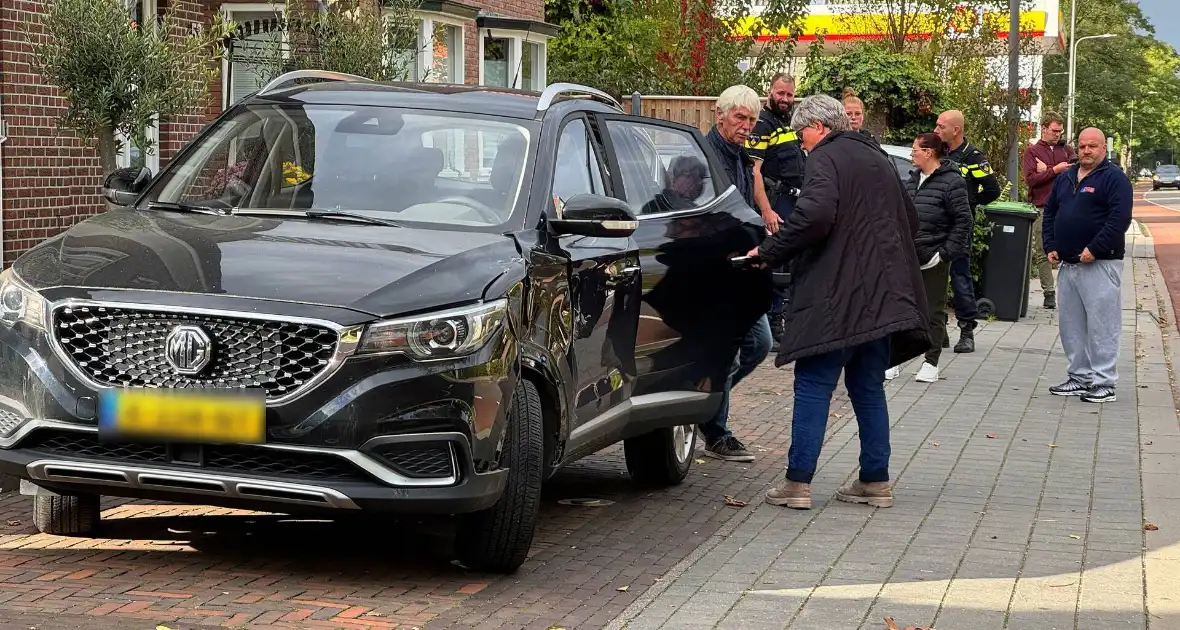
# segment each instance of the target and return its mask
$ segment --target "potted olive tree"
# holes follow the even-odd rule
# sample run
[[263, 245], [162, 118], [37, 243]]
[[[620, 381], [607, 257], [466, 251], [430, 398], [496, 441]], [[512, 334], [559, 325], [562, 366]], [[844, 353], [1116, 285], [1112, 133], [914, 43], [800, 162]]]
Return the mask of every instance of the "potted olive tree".
[[158, 19], [144, 25], [134, 22], [125, 0], [56, 0], [46, 4], [46, 12], [24, 23], [25, 36], [34, 54], [34, 62], [48, 83], [56, 87], [67, 104], [58, 121], [59, 129], [68, 130], [94, 143], [104, 174], [117, 169], [117, 157], [122, 148], [121, 136], [146, 151], [154, 150], [145, 132], [157, 117], [161, 121], [202, 110], [208, 101], [208, 88], [218, 75], [223, 48], [222, 43], [231, 26], [218, 16], [209, 27], [183, 21], [170, 9]]

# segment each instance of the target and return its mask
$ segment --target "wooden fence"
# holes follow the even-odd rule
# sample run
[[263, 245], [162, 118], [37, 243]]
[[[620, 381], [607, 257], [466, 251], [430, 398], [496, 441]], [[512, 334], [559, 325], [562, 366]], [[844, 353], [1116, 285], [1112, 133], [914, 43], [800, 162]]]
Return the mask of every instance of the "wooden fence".
[[[686, 124], [697, 127], [704, 133], [708, 133], [715, 121], [715, 107], [716, 97], [668, 96], [640, 96], [640, 110], [638, 114], [664, 120]], [[632, 114], [633, 98], [624, 97], [622, 104], [625, 111]]]

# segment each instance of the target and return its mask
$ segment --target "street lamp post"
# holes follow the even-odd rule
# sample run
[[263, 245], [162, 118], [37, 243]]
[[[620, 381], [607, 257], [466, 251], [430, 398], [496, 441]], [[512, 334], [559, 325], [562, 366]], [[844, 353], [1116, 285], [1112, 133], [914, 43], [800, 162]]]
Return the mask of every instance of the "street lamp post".
[[[1127, 168], [1133, 172], [1134, 119], [1136, 104], [1136, 99], [1132, 99], [1130, 110], [1130, 120], [1127, 149], [1128, 153], [1127, 164]], [[1159, 93], [1155, 91], [1149, 91], [1144, 93], [1144, 95], [1156, 95]]]
[[[1069, 142], [1073, 137], [1073, 125], [1076, 85], [1076, 57], [1078, 44], [1085, 40], [1094, 39], [1103, 39], [1115, 37], [1115, 35], [1110, 33], [1099, 35], [1083, 37], [1071, 42], [1071, 51], [1069, 63], [1069, 83], [1067, 99], [1067, 110], [1066, 141]], [[1076, 0], [1072, 3], [1076, 6]]]

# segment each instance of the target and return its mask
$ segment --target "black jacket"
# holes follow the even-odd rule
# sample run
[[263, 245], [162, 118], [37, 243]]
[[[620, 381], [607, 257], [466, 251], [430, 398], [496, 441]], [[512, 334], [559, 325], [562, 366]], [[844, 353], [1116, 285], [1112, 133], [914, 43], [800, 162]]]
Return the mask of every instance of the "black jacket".
[[927, 303], [915, 243], [920, 223], [914, 206], [889, 158], [870, 140], [855, 132], [834, 132], [817, 144], [807, 158], [803, 188], [793, 213], [759, 248], [759, 257], [772, 268], [789, 261], [792, 275], [791, 297], [776, 365], [784, 365], [798, 359], [847, 348], [889, 336], [892, 343], [891, 368], [924, 353], [929, 347]]
[[914, 169], [905, 185], [916, 209], [920, 224], [916, 244], [919, 262], [926, 263], [937, 251], [942, 261], [949, 262], [967, 254], [973, 227], [973, 216], [970, 205], [966, 183], [955, 165], [948, 160], [943, 160], [942, 164], [919, 186], [921, 171]]
[[961, 175], [966, 179], [970, 205], [973, 211], [979, 205], [987, 205], [997, 200], [1002, 193], [995, 175], [987, 159], [979, 149], [965, 139], [959, 148], [952, 151], [946, 158], [958, 165]]
[[748, 205], [754, 208], [753, 160], [743, 146], [735, 145], [725, 140], [714, 126], [706, 137], [717, 156], [720, 160], [730, 181], [736, 188]]

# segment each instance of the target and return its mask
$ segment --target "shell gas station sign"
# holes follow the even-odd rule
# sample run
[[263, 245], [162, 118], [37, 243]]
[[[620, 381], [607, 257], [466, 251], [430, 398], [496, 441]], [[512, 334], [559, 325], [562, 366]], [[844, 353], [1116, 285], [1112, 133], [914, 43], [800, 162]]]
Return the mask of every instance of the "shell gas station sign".
[[[832, 3], [828, 4], [813, 4], [799, 31], [791, 34], [786, 28], [771, 30], [758, 15], [741, 18], [734, 24], [735, 34], [752, 37], [759, 42], [781, 41], [793, 38], [802, 43], [814, 42], [822, 36], [827, 51], [838, 52], [840, 43], [884, 39], [893, 30], [886, 26], [897, 19], [883, 12], [857, 11]], [[931, 13], [908, 16], [906, 27], [908, 39], [930, 39], [934, 33], [948, 33], [952, 35], [971, 36], [989, 32], [1002, 39], [1007, 39], [1009, 28], [1009, 13], [1005, 11], [973, 11], [965, 7], [961, 7], [948, 21]], [[1052, 54], [1064, 50], [1064, 37], [1059, 28], [1062, 21], [1057, 0], [1038, 0], [1032, 9], [1020, 12], [1020, 35], [1038, 40], [1044, 53]]]

